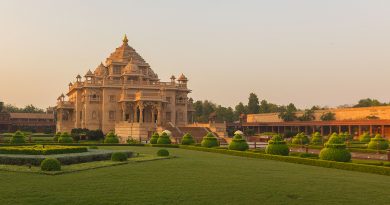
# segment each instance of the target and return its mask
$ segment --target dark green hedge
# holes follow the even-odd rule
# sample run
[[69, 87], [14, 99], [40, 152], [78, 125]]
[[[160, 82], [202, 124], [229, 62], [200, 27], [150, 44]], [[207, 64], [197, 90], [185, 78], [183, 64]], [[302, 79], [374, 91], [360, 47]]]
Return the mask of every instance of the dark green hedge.
[[168, 150], [164, 149], [161, 149], [157, 151], [157, 156], [169, 156], [169, 154], [170, 154]]
[[111, 159], [113, 161], [127, 161], [128, 156], [127, 153], [121, 152], [114, 152], [113, 154], [112, 152]]
[[42, 161], [40, 166], [42, 171], [60, 171], [61, 169], [61, 164], [57, 159], [51, 158], [47, 158]]
[[[106, 153], [102, 153], [96, 152], [98, 153], [93, 153], [86, 155], [80, 155], [74, 156], [70, 155], [68, 156], [54, 157], [63, 165], [75, 164], [89, 162], [95, 161], [110, 160], [111, 158], [112, 152]], [[19, 156], [3, 155], [1, 156], [0, 157], [0, 164], [21, 165], [27, 165], [40, 166], [41, 162], [46, 158], [38, 156], [31, 157]], [[125, 153], [129, 156], [127, 157], [131, 157], [135, 154], [132, 152], [127, 152], [127, 151], [123, 153]]]
[[14, 146], [0, 147], [0, 154], [13, 154], [34, 155], [45, 155], [58, 154], [77, 153], [86, 152], [89, 150], [85, 147], [64, 146], [48, 145], [45, 146], [41, 145], [37, 145], [33, 146]]
[[386, 175], [390, 176], [390, 167], [384, 167], [368, 165], [349, 163], [351, 162], [339, 162], [322, 160], [296, 157], [275, 155], [263, 154], [259, 153], [236, 151], [232, 150], [220, 149], [207, 148], [196, 146], [187, 146], [181, 145], [180, 148], [191, 150], [204, 151], [208, 152], [224, 154], [236, 156], [256, 158], [281, 161], [286, 162], [316, 166], [328, 168], [333, 168], [345, 170], [356, 171], [370, 173]]

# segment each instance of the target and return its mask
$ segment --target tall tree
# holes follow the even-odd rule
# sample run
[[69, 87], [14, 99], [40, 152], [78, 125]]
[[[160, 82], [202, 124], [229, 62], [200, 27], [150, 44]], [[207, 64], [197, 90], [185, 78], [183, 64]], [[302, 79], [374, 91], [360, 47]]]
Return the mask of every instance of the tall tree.
[[357, 104], [352, 107], [364, 107], [381, 106], [387, 105], [389, 104], [379, 102], [377, 99], [365, 98], [367, 99], [363, 99], [359, 100], [358, 104]]
[[3, 110], [4, 104], [4, 102], [0, 102], [0, 112], [4, 111]]
[[295, 112], [297, 111], [297, 110], [294, 104], [292, 103], [291, 103], [285, 107], [281, 107], [281, 110], [278, 116], [280, 116], [278, 117], [284, 121], [293, 121], [297, 119]]
[[260, 109], [259, 100], [256, 94], [254, 93], [250, 93], [250, 95], [248, 101], [248, 114], [258, 114]]

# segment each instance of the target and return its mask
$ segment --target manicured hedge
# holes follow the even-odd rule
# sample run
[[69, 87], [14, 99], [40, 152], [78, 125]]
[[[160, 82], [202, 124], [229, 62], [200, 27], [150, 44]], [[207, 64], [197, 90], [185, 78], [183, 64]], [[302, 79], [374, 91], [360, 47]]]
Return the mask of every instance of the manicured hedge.
[[202, 147], [206, 147], [210, 148], [211, 147], [215, 147], [219, 146], [218, 139], [210, 132], [205, 136], [203, 138], [201, 144]]
[[104, 143], [109, 144], [115, 144], [119, 143], [119, 139], [117, 135], [114, 134], [116, 133], [110, 132], [109, 132], [106, 136], [104, 140]]
[[243, 139], [242, 135], [238, 134], [235, 134], [231, 142], [228, 147], [231, 150], [245, 151], [249, 149], [249, 146], [245, 139]]
[[62, 133], [60, 137], [58, 139], [58, 143], [71, 143], [73, 142], [73, 138], [66, 132], [65, 132], [63, 133]]
[[292, 144], [300, 144], [298, 145], [304, 144], [308, 144], [309, 142], [309, 140], [307, 136], [303, 133], [298, 133], [297, 135], [293, 137], [292, 142]]
[[385, 150], [389, 147], [389, 143], [386, 139], [382, 138], [382, 136], [378, 134], [374, 137], [376, 138], [371, 138], [371, 140], [369, 144], [368, 145], [368, 149], [379, 150]]
[[169, 151], [165, 149], [161, 149], [157, 151], [157, 156], [169, 156]]
[[[52, 157], [57, 159], [63, 165], [75, 164], [95, 161], [110, 160], [113, 152], [100, 151], [96, 150], [96, 151], [88, 153], [72, 154], [62, 156], [58, 156]], [[0, 164], [21, 165], [28, 165], [39, 166], [41, 163], [45, 158], [46, 157], [36, 156], [32, 156], [28, 157], [21, 155], [22, 156], [16, 155], [0, 155]], [[126, 151], [122, 151], [128, 155], [128, 158], [133, 156], [135, 154], [132, 152]]]
[[60, 171], [61, 169], [61, 164], [57, 159], [51, 158], [47, 158], [42, 161], [40, 166], [42, 171]]
[[182, 139], [181, 144], [184, 145], [190, 145], [195, 144], [195, 140], [193, 138], [191, 134], [187, 133], [182, 137]]
[[158, 138], [159, 138], [159, 134], [158, 133], [154, 133], [151, 137], [150, 142], [150, 144], [157, 144]]
[[351, 155], [350, 151], [346, 149], [345, 139], [334, 132], [325, 145], [325, 148], [324, 148], [320, 151], [319, 158], [323, 160], [335, 161], [342, 162], [349, 162], [351, 159]]
[[173, 148], [179, 148], [179, 145], [177, 144], [143, 144], [143, 146], [158, 147]]
[[302, 164], [329, 168], [333, 168], [345, 170], [356, 171], [370, 173], [386, 175], [390, 176], [390, 167], [383, 167], [370, 165], [356, 164], [348, 162], [342, 162], [330, 161], [315, 159], [295, 157], [287, 156], [273, 155], [257, 153], [247, 151], [247, 152], [238, 151], [222, 149], [207, 148], [196, 146], [189, 146], [181, 145], [180, 148], [191, 150], [210, 152], [230, 155], [237, 156], [263, 159], [274, 160], [292, 163]]
[[312, 134], [311, 143], [311, 144], [315, 145], [319, 145], [323, 144], [323, 138], [319, 132], [316, 132]]
[[359, 141], [362, 142], [366, 143], [370, 142], [371, 137], [369, 133], [368, 132], [364, 132], [363, 134], [359, 136]]
[[113, 154], [112, 152], [111, 159], [113, 161], [127, 161], [128, 156], [127, 155], [126, 153], [122, 152], [114, 152]]
[[289, 153], [289, 148], [286, 143], [281, 137], [280, 135], [274, 135], [271, 140], [269, 140], [268, 144], [266, 147], [265, 151], [267, 154], [278, 155], [282, 155], [287, 156]]
[[25, 134], [19, 131], [15, 132], [12, 136], [12, 137], [10, 141], [11, 144], [18, 144], [25, 143]]
[[171, 144], [172, 142], [171, 143], [170, 136], [165, 132], [163, 132], [159, 137], [157, 141], [157, 144]]
[[65, 146], [48, 145], [42, 146], [44, 145], [37, 145], [33, 146], [14, 146], [0, 147], [0, 154], [13, 154], [34, 155], [46, 155], [57, 154], [76, 153], [86, 152], [89, 150], [85, 147]]

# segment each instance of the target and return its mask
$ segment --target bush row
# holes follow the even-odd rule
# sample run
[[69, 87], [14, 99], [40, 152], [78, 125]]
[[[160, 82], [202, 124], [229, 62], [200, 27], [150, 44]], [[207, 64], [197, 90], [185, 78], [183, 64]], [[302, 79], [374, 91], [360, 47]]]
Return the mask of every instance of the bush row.
[[[95, 161], [110, 160], [111, 158], [112, 153], [111, 152], [109, 153], [93, 153], [86, 155], [68, 156], [56, 157], [56, 158], [62, 165], [66, 165], [82, 163]], [[2, 155], [4, 156], [0, 156], [0, 164], [21, 165], [26, 165], [39, 166], [41, 163], [45, 158], [39, 157], [24, 157], [12, 156]], [[125, 151], [127, 152], [122, 153], [127, 153], [128, 157], [132, 157], [134, 153]]]
[[35, 145], [37, 146], [15, 146], [9, 147], [11, 146], [5, 147], [0, 147], [0, 154], [14, 154], [35, 155], [46, 155], [56, 154], [77, 153], [86, 152], [89, 150], [85, 147], [65, 146], [60, 146], [48, 145], [44, 146], [40, 145]]
[[249, 152], [236, 151], [223, 149], [219, 149], [207, 148], [195, 146], [189, 146], [181, 145], [180, 148], [191, 150], [210, 152], [230, 155], [237, 156], [255, 158], [274, 160], [286, 162], [316, 166], [328, 168], [333, 168], [345, 170], [356, 171], [362, 172], [379, 174], [386, 175], [390, 176], [390, 167], [384, 167], [368, 165], [349, 163], [351, 162], [341, 162], [321, 160], [306, 158], [288, 156], [272, 155], [259, 153]]

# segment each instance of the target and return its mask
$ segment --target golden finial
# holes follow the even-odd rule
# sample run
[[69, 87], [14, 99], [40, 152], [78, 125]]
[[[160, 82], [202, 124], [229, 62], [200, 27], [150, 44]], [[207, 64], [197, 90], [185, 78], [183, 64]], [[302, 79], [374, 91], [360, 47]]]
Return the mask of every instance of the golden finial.
[[125, 34], [123, 39], [123, 43], [127, 43], [126, 44], [128, 43], [128, 39], [126, 34]]

